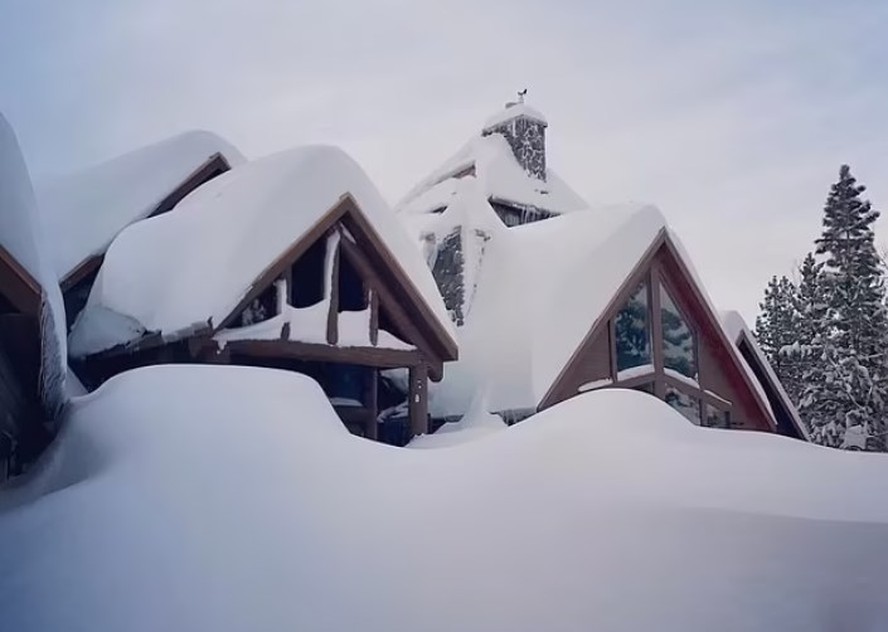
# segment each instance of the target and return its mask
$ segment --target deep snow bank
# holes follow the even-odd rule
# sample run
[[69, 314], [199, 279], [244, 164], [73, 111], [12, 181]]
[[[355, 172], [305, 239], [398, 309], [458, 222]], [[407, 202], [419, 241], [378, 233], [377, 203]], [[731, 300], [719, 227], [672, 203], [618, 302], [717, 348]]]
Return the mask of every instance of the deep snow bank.
[[41, 469], [0, 514], [0, 628], [15, 630], [757, 630], [877, 629], [887, 619], [888, 511], [879, 494], [888, 466], [882, 456], [834, 452], [782, 438], [692, 427], [656, 399], [634, 392], [604, 391], [581, 396], [519, 425], [447, 450], [401, 450], [351, 437], [342, 427], [315, 384], [297, 375], [260, 369], [180, 366], [145, 369], [121, 375], [90, 396], [75, 401], [70, 422]]

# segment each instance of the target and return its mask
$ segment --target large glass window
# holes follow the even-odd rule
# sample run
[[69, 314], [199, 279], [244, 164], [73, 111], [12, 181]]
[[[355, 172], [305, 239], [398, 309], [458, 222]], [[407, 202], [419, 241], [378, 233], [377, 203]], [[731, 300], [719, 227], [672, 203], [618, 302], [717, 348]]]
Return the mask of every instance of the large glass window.
[[701, 418], [700, 401], [693, 397], [679, 390], [672, 387], [666, 387], [665, 401], [689, 420], [696, 425], [701, 425]]
[[647, 284], [642, 282], [615, 318], [615, 340], [618, 372], [632, 368], [652, 364], [650, 326]]
[[689, 378], [697, 379], [697, 369], [694, 333], [680, 312], [666, 288], [661, 283], [660, 288], [661, 316], [663, 343], [663, 368], [673, 370]]

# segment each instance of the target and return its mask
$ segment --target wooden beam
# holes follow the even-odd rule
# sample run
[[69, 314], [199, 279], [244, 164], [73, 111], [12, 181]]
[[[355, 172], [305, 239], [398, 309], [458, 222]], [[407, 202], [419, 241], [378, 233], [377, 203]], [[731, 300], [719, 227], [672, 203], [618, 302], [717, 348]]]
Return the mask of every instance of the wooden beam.
[[402, 368], [427, 364], [425, 358], [419, 351], [364, 347], [342, 347], [286, 340], [245, 340], [228, 342], [225, 349], [234, 355], [245, 355], [258, 358], [289, 358], [301, 360], [350, 364], [382, 368]]
[[378, 293], [376, 292], [367, 283], [368, 293], [368, 301], [370, 308], [370, 327], [369, 338], [372, 345], [376, 347], [378, 343], [379, 321], [379, 306]]
[[100, 268], [104, 260], [104, 254], [99, 255], [93, 255], [84, 260], [62, 278], [60, 286], [63, 293], [67, 292], [75, 286], [81, 281]]
[[428, 374], [425, 364], [409, 368], [409, 400], [408, 405], [412, 437], [428, 433]]
[[31, 275], [4, 247], [0, 244], [0, 293], [19, 311], [30, 316], [38, 316], [40, 311], [42, 292], [40, 284]]
[[432, 379], [436, 381], [441, 379], [443, 375], [442, 361], [436, 356], [431, 355], [430, 346], [420, 332], [413, 324], [385, 283], [376, 272], [373, 267], [360, 251], [356, 245], [347, 240], [342, 240], [340, 244], [341, 250], [362, 277], [373, 289], [375, 294], [379, 295], [377, 300], [386, 308], [395, 325], [409, 337], [407, 341], [421, 349], [427, 358], [431, 358], [429, 362], [429, 372]]
[[664, 374], [663, 352], [664, 346], [663, 341], [662, 312], [660, 288], [661, 278], [659, 266], [655, 262], [652, 266], [648, 281], [649, 300], [651, 324], [650, 331], [651, 354], [657, 379], [655, 383], [655, 394], [661, 399], [665, 398], [665, 385], [662, 379]]
[[378, 383], [378, 369], [374, 368], [369, 371], [366, 388], [364, 403], [368, 411], [368, 418], [365, 436], [370, 439], [374, 440], [378, 440], [378, 425], [377, 421], [378, 411], [377, 393]]
[[[338, 341], [339, 285], [340, 263], [340, 250], [339, 246], [340, 240], [337, 232], [332, 232], [327, 241], [327, 248], [334, 248], [331, 273], [329, 278], [325, 281], [329, 284], [329, 305], [327, 317], [327, 323], [326, 340], [331, 345], [336, 345]], [[328, 250], [327, 256], [331, 256]]]

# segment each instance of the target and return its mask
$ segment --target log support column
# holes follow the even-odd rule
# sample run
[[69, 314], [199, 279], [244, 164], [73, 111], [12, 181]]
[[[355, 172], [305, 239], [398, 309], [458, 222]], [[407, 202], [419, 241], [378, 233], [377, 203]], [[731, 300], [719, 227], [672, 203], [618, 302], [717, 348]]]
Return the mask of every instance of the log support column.
[[411, 429], [411, 435], [416, 436], [428, 433], [428, 371], [425, 363], [409, 368], [409, 400], [408, 404]]

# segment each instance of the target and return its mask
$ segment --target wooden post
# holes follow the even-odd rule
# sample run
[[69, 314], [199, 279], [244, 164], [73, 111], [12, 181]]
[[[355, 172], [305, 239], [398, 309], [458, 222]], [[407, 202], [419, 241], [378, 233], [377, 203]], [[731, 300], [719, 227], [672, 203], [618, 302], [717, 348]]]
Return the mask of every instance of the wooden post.
[[423, 363], [409, 368], [409, 399], [408, 403], [412, 437], [428, 433], [428, 399], [427, 395], [428, 375], [427, 365]]
[[664, 368], [662, 351], [663, 347], [662, 334], [662, 319], [660, 295], [660, 268], [655, 264], [652, 268], [648, 279], [649, 289], [649, 301], [651, 322], [649, 332], [651, 339], [651, 352], [655, 373], [654, 394], [659, 398], [665, 398]]
[[338, 233], [334, 233], [336, 238], [331, 237], [328, 241], [328, 248], [332, 247], [336, 249], [333, 254], [332, 267], [332, 271], [328, 282], [330, 285], [329, 308], [327, 322], [327, 342], [331, 345], [336, 345], [338, 341], [338, 322], [339, 300], [339, 282], [340, 250], [338, 246]]
[[378, 440], [378, 426], [377, 419], [378, 413], [377, 392], [378, 368], [369, 368], [369, 375], [367, 381], [365, 399], [364, 403], [368, 413], [368, 424], [364, 435], [371, 440]]
[[369, 338], [372, 346], [377, 346], [378, 342], [379, 322], [379, 301], [377, 292], [376, 292], [370, 287], [369, 292], [370, 326]]

